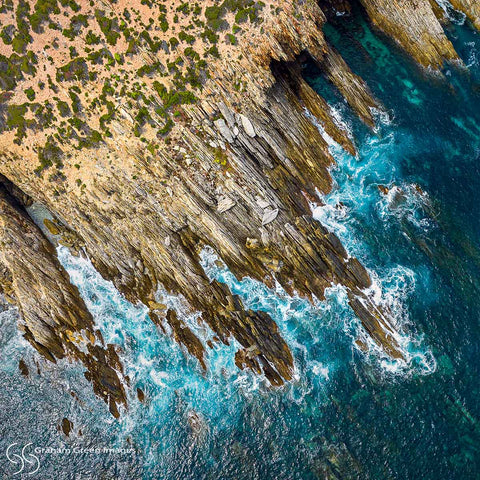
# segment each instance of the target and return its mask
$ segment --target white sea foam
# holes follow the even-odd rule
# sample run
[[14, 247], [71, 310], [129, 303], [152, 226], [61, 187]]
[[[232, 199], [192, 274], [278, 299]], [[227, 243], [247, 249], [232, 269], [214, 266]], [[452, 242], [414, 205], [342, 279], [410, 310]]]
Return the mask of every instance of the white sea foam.
[[346, 120], [345, 109], [346, 108], [344, 103], [339, 103], [335, 105], [329, 105], [330, 110], [332, 117], [335, 121], [336, 125], [347, 132], [349, 137], [353, 139], [354, 137], [351, 121]]
[[457, 25], [463, 25], [466, 19], [466, 15], [462, 12], [456, 10], [448, 0], [436, 0], [437, 3], [444, 12], [447, 18], [453, 23]]
[[469, 49], [468, 57], [466, 61], [466, 67], [469, 68], [479, 65], [480, 53], [476, 48], [476, 43], [474, 42], [467, 42], [466, 45]]
[[[313, 358], [310, 352], [312, 346], [319, 342], [323, 345], [331, 333], [331, 329], [337, 328], [340, 320], [345, 335], [351, 339], [353, 347], [361, 353], [357, 340], [361, 340], [368, 348], [366, 355], [362, 354], [371, 363], [378, 365], [384, 372], [401, 376], [413, 374], [428, 374], [435, 370], [435, 361], [430, 351], [423, 346], [423, 340], [420, 336], [413, 334], [413, 329], [405, 303], [408, 298], [415, 290], [415, 275], [412, 270], [399, 266], [387, 271], [380, 277], [375, 271], [369, 271], [372, 281], [372, 286], [364, 292], [369, 299], [383, 311], [390, 312], [389, 321], [394, 330], [393, 335], [403, 355], [403, 359], [393, 360], [370, 338], [348, 305], [348, 296], [345, 287], [338, 285], [333, 285], [325, 290], [326, 300], [313, 305], [302, 299], [290, 297], [279, 287], [274, 291], [268, 289], [261, 283], [248, 278], [238, 282], [226, 268], [219, 266], [218, 258], [212, 248], [205, 248], [201, 255], [203, 265], [208, 276], [226, 282], [232, 290], [241, 295], [247, 307], [266, 309], [274, 318], [288, 344], [294, 353], [296, 364], [302, 365], [295, 391], [291, 395], [297, 401], [306, 394], [309, 388], [303, 381], [308, 372], [318, 374], [319, 359]], [[312, 345], [306, 346], [297, 339], [300, 331], [308, 331], [311, 337]], [[322, 364], [331, 374], [338, 359], [329, 357], [330, 364]], [[324, 380], [330, 379], [328, 374]]]
[[154, 370], [149, 371], [150, 376], [155, 383], [155, 384], [160, 386], [166, 388], [168, 387], [168, 383], [169, 375], [165, 372], [158, 371]]
[[401, 266], [397, 266], [388, 270], [381, 275], [374, 271], [368, 271], [373, 284], [363, 292], [369, 299], [387, 315], [388, 322], [393, 328], [389, 333], [396, 341], [403, 356], [399, 359], [393, 359], [382, 350], [366, 333], [357, 322], [354, 328], [355, 335], [363, 341], [368, 347], [367, 355], [372, 355], [379, 361], [382, 368], [385, 372], [401, 376], [413, 374], [429, 374], [435, 371], [436, 363], [431, 351], [423, 345], [423, 336], [414, 333], [414, 326], [411, 321], [406, 302], [415, 290], [416, 275], [412, 270]]
[[328, 366], [323, 365], [321, 362], [313, 361], [312, 362], [312, 372], [316, 375], [324, 379], [325, 380], [329, 380], [329, 370]]
[[316, 126], [320, 133], [322, 137], [330, 148], [338, 145], [332, 137], [326, 132], [324, 127], [312, 113], [305, 107], [304, 110], [305, 116]]
[[[332, 155], [342, 150], [342, 148], [326, 131], [322, 123], [306, 108], [304, 108], [304, 112], [306, 117], [315, 125], [328, 146], [329, 151]], [[348, 125], [340, 120], [340, 116], [336, 110], [330, 109], [331, 115], [334, 121], [337, 126], [346, 133], [349, 138], [352, 139], [351, 130]]]
[[[395, 141], [394, 133], [390, 131], [387, 135], [367, 138], [359, 153], [358, 159], [354, 158], [342, 151], [334, 152], [337, 165], [330, 170], [334, 181], [334, 187], [330, 193], [321, 198], [321, 204], [311, 205], [313, 217], [319, 221], [340, 238], [349, 255], [356, 256], [368, 265], [372, 263], [368, 250], [355, 233], [363, 218], [375, 211], [385, 226], [389, 226], [394, 216], [399, 220], [406, 220], [424, 231], [431, 226], [433, 210], [428, 195], [415, 185], [402, 183], [400, 187], [395, 186], [394, 181], [397, 166], [389, 157], [389, 152]], [[359, 320], [352, 313], [343, 315], [345, 334], [350, 336], [354, 349], [360, 349], [357, 340], [361, 339], [363, 344], [368, 346], [368, 357], [379, 363], [384, 371], [401, 375], [414, 372], [428, 374], [435, 370], [435, 360], [430, 351], [423, 346], [423, 339], [415, 333], [405, 302], [415, 290], [415, 276], [413, 271], [398, 264], [381, 275], [373, 268], [367, 269], [372, 280], [372, 285], [365, 293], [372, 302], [384, 311], [391, 312], [389, 321], [395, 330], [394, 335], [404, 356], [404, 360], [392, 360], [372, 339], [362, 327]], [[344, 288], [336, 286], [328, 293], [348, 312], [348, 299]], [[394, 122], [394, 115], [384, 111], [373, 111], [377, 121], [378, 131]], [[381, 195], [377, 185], [388, 185], [390, 189], [387, 195]], [[337, 114], [341, 116], [341, 110], [337, 110]]]
[[370, 110], [374, 119], [375, 123], [374, 131], [377, 133], [379, 132], [381, 128], [392, 125], [394, 121], [394, 113], [383, 109], [375, 107], [371, 107]]
[[426, 231], [432, 227], [436, 216], [430, 199], [428, 193], [424, 192], [415, 184], [403, 184], [399, 185], [391, 185], [387, 187], [388, 192], [381, 196], [380, 200], [376, 205], [377, 212], [387, 226], [388, 226], [392, 219], [395, 218], [400, 221], [407, 221], [419, 229]]
[[[214, 344], [214, 349], [208, 349], [208, 370], [206, 376], [201, 376], [197, 361], [182, 353], [182, 349], [167, 337], [161, 334], [148, 317], [148, 308], [129, 304], [111, 283], [102, 279], [87, 259], [72, 257], [66, 248], [60, 247], [59, 257], [79, 289], [102, 332], [106, 342], [122, 345], [121, 359], [132, 385], [146, 386], [156, 413], [167, 412], [174, 392], [184, 392], [193, 408], [198, 408], [212, 418], [219, 418], [217, 398], [225, 400], [237, 395], [249, 396], [267, 383], [264, 377], [254, 375], [247, 371], [239, 371], [234, 364], [235, 351], [240, 347], [233, 338], [230, 345]], [[363, 330], [356, 325], [353, 333], [349, 322], [358, 322], [346, 303], [347, 297], [344, 288], [333, 284], [325, 293], [326, 300], [312, 305], [304, 299], [288, 296], [278, 283], [272, 291], [261, 283], [248, 278], [239, 282], [225, 266], [220, 265], [213, 249], [206, 248], [201, 254], [202, 264], [208, 276], [228, 284], [232, 292], [240, 295], [247, 308], [266, 310], [277, 323], [283, 336], [294, 353], [296, 369], [294, 373], [294, 381], [285, 388], [293, 401], [300, 402], [312, 392], [312, 382], [326, 384], [335, 375], [336, 365], [342, 359], [335, 357], [335, 349], [327, 341], [336, 329], [343, 328], [355, 341]], [[348, 249], [357, 241], [349, 226], [354, 199], [361, 200], [353, 188], [347, 194], [352, 196], [350, 204], [335, 206], [341, 202], [343, 190], [338, 187], [325, 201], [322, 222], [341, 230]], [[179, 315], [204, 343], [213, 336], [211, 330], [198, 322], [198, 313], [190, 311], [184, 300], [159, 289], [156, 300], [176, 310]], [[381, 283], [382, 293], [373, 290], [369, 292], [377, 303], [386, 302], [395, 306], [396, 299], [407, 294], [407, 289], [399, 279], [397, 284]], [[338, 167], [341, 174], [353, 174], [359, 185], [370, 195], [355, 169], [355, 159], [346, 155], [342, 158], [349, 163], [348, 168]], [[408, 352], [407, 363], [413, 364], [417, 351], [413, 348], [415, 343], [401, 332], [399, 342]], [[367, 358], [378, 359], [386, 371], [400, 371], [398, 365], [392, 366], [372, 343], [369, 348], [373, 355]], [[322, 345], [321, 355], [313, 349], [315, 345]], [[409, 322], [402, 319], [397, 322], [401, 328]], [[136, 404], [129, 387], [130, 403]], [[362, 247], [358, 243], [352, 252]], [[136, 415], [134, 407], [130, 414]], [[399, 272], [394, 272], [393, 276], [399, 276]], [[328, 215], [332, 221], [328, 224]]]
[[[234, 293], [240, 295], [246, 307], [267, 311], [277, 324], [283, 337], [295, 355], [295, 370], [293, 376], [293, 391], [289, 395], [297, 401], [302, 397], [307, 394], [305, 382], [305, 376], [315, 368], [318, 368], [318, 359], [312, 358], [309, 347], [301, 342], [298, 336], [300, 331], [307, 332], [313, 344], [325, 341], [326, 329], [333, 326], [329, 319], [328, 314], [333, 306], [328, 302], [317, 302], [313, 305], [305, 299], [289, 296], [278, 282], [273, 290], [268, 288], [262, 283], [247, 277], [240, 281], [224, 266], [219, 261], [218, 257], [212, 248], [206, 246], [201, 253], [202, 265], [210, 279], [214, 278], [227, 284]], [[333, 365], [323, 363], [324, 368], [333, 369]], [[325, 295], [331, 295], [328, 290]], [[332, 291], [337, 287], [332, 287]], [[332, 361], [334, 359], [324, 359]]]
[[[76, 284], [106, 342], [122, 346], [120, 356], [125, 372], [130, 378], [130, 385], [125, 387], [129, 398], [129, 412], [122, 420], [122, 435], [126, 436], [134, 429], [138, 428], [135, 422], [146, 422], [145, 414], [135, 397], [135, 385], [148, 391], [151, 403], [150, 411], [157, 415], [167, 415], [173, 398], [181, 397], [193, 408], [218, 421], [241, 413], [226, 411], [231, 397], [250, 395], [262, 385], [268, 384], [264, 377], [241, 371], [234, 365], [234, 355], [240, 346], [234, 339], [230, 339], [230, 346], [215, 342], [213, 349], [207, 348], [207, 374], [202, 372], [196, 359], [185, 353], [180, 346], [156, 327], [148, 316], [148, 309], [141, 305], [132, 305], [117, 291], [114, 285], [101, 277], [88, 259], [71, 256], [67, 248], [59, 247], [58, 251], [59, 259], [70, 275], [72, 282]], [[178, 315], [204, 340], [210, 336], [209, 328], [198, 326], [198, 312], [191, 312], [182, 297], [176, 297], [163, 290], [159, 290], [157, 299], [176, 310]]]

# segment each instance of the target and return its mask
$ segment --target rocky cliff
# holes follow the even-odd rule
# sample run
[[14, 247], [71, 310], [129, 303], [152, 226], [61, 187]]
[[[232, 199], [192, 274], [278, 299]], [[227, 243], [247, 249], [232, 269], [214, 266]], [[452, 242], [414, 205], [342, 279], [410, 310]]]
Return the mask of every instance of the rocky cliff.
[[9, 301], [18, 305], [23, 321], [20, 327], [25, 337], [40, 353], [53, 362], [66, 356], [70, 356], [81, 361], [86, 369], [85, 376], [92, 381], [95, 392], [107, 402], [113, 415], [118, 416], [117, 403], [125, 403], [125, 392], [121, 382], [122, 368], [113, 344], [105, 348], [100, 331], [95, 328], [92, 317], [79, 295], [78, 289], [70, 283], [68, 275], [57, 259], [54, 247], [26, 212], [24, 206], [30, 203], [29, 199], [19, 193], [4, 177], [0, 189], [0, 242], [2, 246], [0, 254], [1, 283], [3, 291]]
[[[212, 332], [212, 341], [228, 343], [233, 336], [242, 346], [236, 356], [236, 365], [264, 374], [274, 386], [292, 378], [295, 361], [272, 319], [265, 313], [246, 310], [240, 299], [219, 282], [210, 282], [200, 264], [200, 250], [210, 245], [238, 278], [248, 276], [273, 285], [276, 280], [290, 293], [323, 299], [325, 288], [333, 284], [345, 285], [351, 305], [371, 338], [388, 354], [397, 358], [402, 356], [386, 311], [379, 310], [364, 292], [372, 280], [357, 259], [349, 257], [337, 237], [311, 218], [309, 204], [332, 187], [328, 169], [333, 161], [324, 138], [305, 110], [309, 110], [330, 136], [352, 153], [356, 152], [352, 140], [335, 122], [325, 101], [306, 84], [301, 75], [301, 63], [308, 55], [367, 125], [373, 126], [372, 108], [380, 108], [362, 80], [354, 74], [321, 33], [326, 16], [315, 1], [258, 2], [243, 0], [192, 2], [116, 1], [78, 4], [72, 0], [25, 2], [5, 2], [0, 10], [1, 25], [0, 64], [0, 172], [3, 176], [0, 204], [3, 291], [20, 307], [26, 339], [50, 360], [68, 355], [83, 362], [98, 394], [108, 402], [113, 413], [125, 399], [121, 368], [113, 346], [103, 347], [85, 305], [56, 259], [55, 251], [24, 210], [31, 199], [44, 205], [56, 219], [51, 225], [74, 251], [84, 250], [99, 271], [133, 302], [140, 301], [150, 307], [152, 320], [207, 368], [210, 341], [204, 344], [175, 312], [164, 310], [157, 292], [161, 289], [182, 295], [192, 310], [199, 311]], [[456, 56], [428, 2], [364, 0], [365, 9], [374, 23], [396, 40], [424, 66], [437, 67]], [[476, 9], [465, 0], [464, 8]]]
[[474, 0], [452, 0], [451, 5], [458, 10], [464, 13], [477, 29], [480, 29], [480, 3]]

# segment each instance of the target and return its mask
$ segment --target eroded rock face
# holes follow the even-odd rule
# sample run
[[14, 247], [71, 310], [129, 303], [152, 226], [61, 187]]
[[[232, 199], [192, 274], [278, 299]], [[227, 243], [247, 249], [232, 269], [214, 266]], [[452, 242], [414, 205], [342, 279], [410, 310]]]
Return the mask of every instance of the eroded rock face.
[[[159, 287], [184, 296], [191, 309], [202, 312], [202, 319], [224, 344], [233, 336], [242, 346], [236, 357], [237, 366], [264, 373], [274, 386], [292, 378], [294, 358], [272, 319], [264, 313], [249, 311], [224, 285], [209, 281], [200, 264], [200, 250], [210, 245], [238, 278], [247, 276], [272, 284], [274, 277], [289, 293], [323, 299], [326, 286], [344, 284], [351, 304], [371, 338], [392, 357], [402, 357], [386, 312], [373, 305], [363, 292], [371, 283], [368, 273], [356, 259], [349, 257], [337, 237], [311, 218], [309, 202], [332, 187], [328, 169], [333, 162], [326, 142], [306, 112], [307, 108], [328, 134], [352, 154], [356, 151], [351, 138], [336, 124], [326, 102], [306, 84], [299, 71], [304, 56], [310, 56], [367, 125], [373, 125], [372, 108], [380, 108], [362, 80], [352, 72], [338, 53], [326, 41], [321, 31], [326, 18], [316, 2], [268, 1], [248, 11], [206, 10], [220, 3], [207, 0], [197, 13], [183, 7], [175, 27], [168, 26], [181, 1], [168, 2], [168, 7], [120, 0], [115, 4], [102, 4], [102, 15], [86, 4], [79, 8], [89, 26], [64, 24], [73, 16], [66, 6], [49, 18], [62, 28], [93, 29], [88, 48], [83, 35], [53, 37], [38, 25], [30, 32], [32, 55], [24, 61], [38, 73], [38, 77], [24, 73], [1, 79], [7, 92], [0, 110], [0, 172], [25, 194], [46, 206], [62, 227], [74, 233], [100, 273], [130, 299], [152, 306], [152, 319], [196, 357], [203, 369], [208, 367], [207, 348], [172, 310], [162, 319], [155, 312], [155, 294]], [[21, 208], [16, 207], [4, 189], [0, 201], [4, 242], [1, 281], [22, 311], [27, 339], [51, 361], [68, 353], [82, 361], [97, 393], [106, 399], [115, 415], [117, 403], [124, 402], [124, 392], [116, 374], [122, 370], [113, 347], [99, 346], [86, 334], [86, 351], [78, 349], [70, 337], [95, 330], [90, 315], [56, 259], [54, 250]], [[395, 2], [365, 0], [364, 4], [373, 21], [392, 36], [423, 65], [437, 65], [456, 56], [427, 3]], [[247, 16], [237, 37], [224, 39], [214, 32], [191, 31], [183, 36], [177, 31], [199, 14], [213, 29], [213, 14], [223, 27]], [[0, 45], [0, 61], [14, 69], [17, 60], [9, 45]], [[130, 29], [140, 28], [150, 33], [133, 38], [130, 30], [113, 35], [119, 18]], [[114, 19], [109, 32], [101, 30], [101, 15]], [[141, 18], [163, 18], [161, 23], [141, 27]], [[13, 21], [13, 10], [0, 13], [1, 22]], [[103, 57], [109, 59], [110, 71], [94, 62]], [[25, 94], [31, 87], [38, 98], [29, 104]], [[180, 47], [167, 42], [173, 33], [181, 40]], [[24, 250], [28, 264], [12, 254]], [[201, 48], [209, 62], [199, 62]], [[17, 116], [23, 112], [28, 121], [22, 123]], [[37, 87], [33, 77], [45, 85]], [[133, 15], [133, 7], [143, 14]]]
[[79, 294], [77, 288], [71, 284], [68, 275], [58, 261], [55, 249], [30, 218], [18, 200], [12, 196], [2, 183], [0, 187], [0, 261], [3, 270], [8, 272], [1, 281], [1, 287], [18, 306], [22, 319], [20, 327], [26, 339], [44, 356], [53, 362], [66, 356], [82, 362], [87, 370], [85, 375], [93, 383], [95, 391], [108, 403], [113, 414], [118, 415], [117, 403], [125, 403], [125, 394], [119, 378], [121, 371], [116, 364], [117, 355], [110, 345], [106, 350], [102, 345], [102, 340], [95, 330], [92, 318]]
[[450, 2], [453, 7], [466, 14], [469, 19], [474, 25], [478, 29], [480, 29], [480, 3], [475, 0], [451, 0]]
[[[445, 34], [442, 24], [448, 22], [438, 1], [434, 0], [360, 0], [371, 22], [384, 33], [390, 37], [414, 59], [421, 65], [433, 72], [437, 72], [446, 62], [462, 63], [452, 44]], [[450, 0], [449, 3], [456, 9], [464, 13], [476, 28], [480, 28], [480, 3], [475, 0]], [[349, 14], [351, 10], [352, 0], [319, 0], [319, 4], [331, 16], [339, 13], [343, 15]]]
[[392, 38], [416, 60], [423, 66], [436, 69], [442, 66], [445, 61], [458, 60], [458, 56], [453, 46], [446, 36], [441, 25], [436, 16], [429, 0], [398, 0], [394, 1], [376, 0], [361, 0], [373, 24], [379, 28]]

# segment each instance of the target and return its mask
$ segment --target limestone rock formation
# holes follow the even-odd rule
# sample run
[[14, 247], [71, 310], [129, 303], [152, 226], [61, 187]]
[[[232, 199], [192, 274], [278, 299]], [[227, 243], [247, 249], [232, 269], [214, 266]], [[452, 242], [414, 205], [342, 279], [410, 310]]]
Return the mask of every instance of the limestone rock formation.
[[478, 29], [480, 29], [480, 3], [475, 0], [451, 0], [450, 4], [451, 3], [453, 7], [466, 14], [466, 15], [474, 25]]
[[[100, 332], [95, 330], [92, 318], [79, 294], [77, 288], [70, 283], [68, 275], [57, 259], [55, 249], [33, 222], [17, 199], [10, 194], [3, 183], [0, 187], [0, 263], [3, 274], [0, 283], [0, 287], [19, 308], [22, 319], [20, 327], [25, 337], [40, 353], [53, 362], [66, 356], [82, 362], [86, 368], [86, 377], [93, 381], [95, 392], [109, 404], [112, 414], [118, 415], [117, 403], [125, 403], [125, 394], [121, 381], [121, 370], [116, 352], [111, 345], [104, 349]], [[29, 369], [21, 365], [22, 372]]]
[[436, 17], [429, 0], [400, 0], [396, 1], [374, 0], [362, 0], [362, 4], [365, 8], [372, 22], [393, 39], [424, 67], [440, 68], [446, 60], [454, 60], [459, 59], [453, 46], [446, 36], [440, 23]]
[[[152, 320], [197, 358], [202, 368], [208, 368], [208, 349], [175, 312], [167, 311], [164, 320], [155, 311], [159, 287], [183, 296], [193, 311], [201, 311], [203, 320], [218, 339], [226, 344], [233, 336], [242, 346], [236, 357], [237, 366], [264, 373], [274, 386], [292, 378], [294, 360], [274, 321], [266, 314], [245, 309], [240, 299], [218, 282], [210, 282], [200, 263], [200, 250], [210, 245], [238, 278], [248, 276], [271, 284], [275, 278], [289, 293], [323, 299], [325, 287], [339, 283], [347, 289], [349, 301], [371, 338], [392, 357], [402, 357], [387, 312], [380, 309], [363, 293], [372, 281], [360, 262], [348, 256], [337, 237], [311, 218], [310, 202], [332, 187], [328, 170], [334, 160], [315, 122], [348, 151], [355, 153], [353, 141], [335, 122], [326, 102], [301, 79], [301, 63], [307, 57], [316, 62], [328, 81], [334, 84], [365, 124], [373, 126], [372, 108], [381, 108], [362, 81], [327, 42], [321, 32], [326, 18], [316, 1], [206, 1], [194, 6], [181, 1], [159, 2], [121, 1], [92, 3], [54, 2], [44, 9], [40, 0], [30, 11], [25, 0], [17, 0], [0, 8], [0, 24], [7, 25], [0, 48], [0, 173], [6, 178], [0, 199], [2, 227], [1, 274], [5, 292], [18, 304], [23, 316], [25, 337], [51, 361], [67, 354], [82, 361], [97, 393], [107, 399], [114, 414], [119, 414], [115, 404], [125, 402], [120, 367], [114, 348], [91, 338], [95, 329], [86, 307], [56, 259], [55, 252], [23, 210], [29, 198], [44, 205], [56, 219], [56, 223], [78, 240], [99, 272], [132, 301], [152, 306]], [[373, 22], [394, 38], [423, 65], [437, 67], [456, 56], [427, 2], [364, 0], [364, 5]], [[86, 342], [87, 351], [78, 348], [78, 342]], [[476, 10], [465, 0], [464, 9]]]

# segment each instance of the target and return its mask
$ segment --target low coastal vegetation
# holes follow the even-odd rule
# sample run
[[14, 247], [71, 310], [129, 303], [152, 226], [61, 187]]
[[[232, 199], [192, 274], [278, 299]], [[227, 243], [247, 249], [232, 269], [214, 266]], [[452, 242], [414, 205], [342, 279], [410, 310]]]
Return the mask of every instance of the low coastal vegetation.
[[[15, 142], [20, 144], [28, 138], [29, 132], [44, 131], [49, 135], [43, 146], [36, 147], [39, 163], [36, 173], [40, 174], [50, 168], [62, 169], [61, 153], [66, 145], [79, 149], [97, 146], [111, 136], [114, 122], [130, 120], [132, 134], [149, 145], [152, 154], [156, 152], [159, 144], [167, 139], [177, 123], [183, 120], [182, 108], [196, 102], [205, 82], [210, 76], [209, 59], [220, 57], [222, 48], [236, 45], [242, 32], [241, 25], [247, 22], [262, 23], [261, 13], [265, 6], [264, 2], [249, 0], [228, 0], [213, 2], [157, 2], [142, 0], [142, 12], [134, 7], [120, 10], [112, 2], [112, 8], [92, 2], [82, 4], [71, 0], [20, 0], [16, 2], [5, 0], [0, 9], [1, 22], [0, 39], [3, 45], [0, 56], [0, 87], [3, 92], [1, 100], [8, 106], [0, 110], [0, 131], [15, 131]], [[47, 58], [46, 74], [38, 71], [39, 55]], [[52, 40], [47, 42], [37, 41], [43, 35]], [[24, 85], [23, 96], [18, 93], [18, 85]]]

